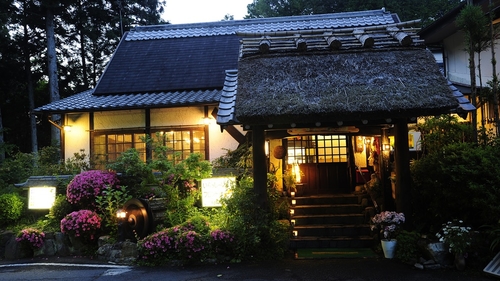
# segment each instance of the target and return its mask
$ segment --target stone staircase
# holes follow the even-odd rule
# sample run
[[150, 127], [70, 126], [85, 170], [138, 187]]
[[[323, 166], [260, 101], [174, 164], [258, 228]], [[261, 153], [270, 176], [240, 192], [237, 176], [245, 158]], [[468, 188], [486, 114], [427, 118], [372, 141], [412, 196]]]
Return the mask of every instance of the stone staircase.
[[369, 222], [369, 215], [365, 215], [365, 208], [367, 204], [367, 200], [363, 195], [345, 194], [332, 194], [328, 195], [323, 195], [292, 198], [290, 210], [293, 229], [293, 236], [290, 242], [290, 249], [311, 248], [368, 248], [372, 247], [373, 243]]

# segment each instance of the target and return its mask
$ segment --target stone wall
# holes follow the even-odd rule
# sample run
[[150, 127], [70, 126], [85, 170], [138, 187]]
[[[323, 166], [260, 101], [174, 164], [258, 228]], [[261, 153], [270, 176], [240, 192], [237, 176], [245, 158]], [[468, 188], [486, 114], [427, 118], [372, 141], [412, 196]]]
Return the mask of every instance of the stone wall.
[[[11, 260], [16, 260], [34, 257], [56, 256], [61, 257], [68, 256], [81, 255], [85, 254], [85, 245], [72, 238], [67, 235], [60, 232], [49, 233], [45, 233], [45, 239], [43, 247], [34, 251], [21, 246], [23, 245], [15, 240], [16, 236], [12, 231], [6, 231], [0, 234], [0, 259]], [[137, 244], [129, 241], [115, 243], [111, 243], [109, 237], [105, 236], [99, 238], [98, 243], [99, 248], [96, 254], [99, 259], [102, 260], [119, 264], [133, 264], [137, 258]]]

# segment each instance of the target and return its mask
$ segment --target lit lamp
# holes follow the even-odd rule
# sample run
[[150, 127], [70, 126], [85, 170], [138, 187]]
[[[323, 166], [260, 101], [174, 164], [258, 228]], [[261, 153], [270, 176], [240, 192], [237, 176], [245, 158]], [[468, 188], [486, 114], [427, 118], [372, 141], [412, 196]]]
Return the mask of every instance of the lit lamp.
[[390, 149], [390, 144], [383, 144], [383, 150], [385, 151], [389, 151]]
[[294, 200], [296, 199], [292, 200], [292, 205], [295, 205], [296, 204], [296, 200]]
[[296, 237], [298, 236], [298, 231], [296, 230], [293, 231], [293, 236]]
[[64, 125], [63, 128], [65, 132], [71, 132], [72, 130], [72, 126], [70, 125]]
[[124, 224], [126, 219], [127, 213], [125, 210], [121, 209], [119, 209], [116, 214], [117, 219], [118, 223], [117, 227], [118, 229], [118, 241], [125, 241], [125, 239]]
[[295, 192], [291, 191], [293, 192], [290, 193], [292, 198], [295, 198]]
[[119, 220], [122, 220], [126, 218], [126, 216], [127, 212], [121, 209], [117, 211], [116, 215]]
[[292, 215], [294, 215], [294, 210], [292, 209], [290, 209], [290, 215], [294, 216]]
[[296, 221], [293, 219], [291, 221], [291, 225], [294, 226], [295, 226]]

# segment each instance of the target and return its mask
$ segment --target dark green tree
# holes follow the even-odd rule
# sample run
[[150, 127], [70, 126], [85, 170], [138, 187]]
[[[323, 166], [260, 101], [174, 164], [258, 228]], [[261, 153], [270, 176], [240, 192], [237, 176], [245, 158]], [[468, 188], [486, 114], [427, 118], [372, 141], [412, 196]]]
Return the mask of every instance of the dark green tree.
[[[48, 116], [34, 116], [32, 112], [33, 108], [51, 102], [49, 93], [58, 93], [63, 98], [76, 92], [94, 87], [105, 66], [116, 47], [122, 35], [122, 30], [126, 31], [136, 25], [160, 24], [165, 1], [157, 0], [140, 1], [136, 0], [109, 1], [97, 0], [64, 0], [60, 1], [48, 0], [0, 0], [0, 51], [2, 63], [0, 67], [2, 74], [0, 78], [0, 133], [0, 151], [5, 151], [4, 142], [17, 145], [21, 151], [36, 151], [38, 142], [42, 147], [51, 144], [49, 133], [53, 126], [40, 118]], [[53, 36], [48, 31], [53, 29]], [[37, 135], [36, 129], [41, 130]], [[46, 42], [53, 42], [49, 46]], [[53, 74], [51, 79], [46, 78]]]
[[[484, 14], [480, 6], [468, 5], [463, 8], [456, 20], [457, 26], [464, 32], [466, 51], [469, 56], [469, 64], [471, 95], [472, 104], [477, 108], [477, 93], [476, 70], [476, 63], [475, 54], [479, 53], [485, 49], [485, 44], [490, 40], [489, 33], [489, 23], [488, 19]], [[473, 139], [477, 142], [478, 138], [477, 125], [477, 111], [472, 111], [472, 117]]]
[[383, 8], [393, 13], [397, 13], [402, 21], [421, 19], [424, 26], [425, 25], [437, 19], [456, 6], [462, 1], [458, 0], [410, 0], [406, 1], [396, 0], [349, 0], [345, 1], [337, 0], [257, 0], [247, 6], [248, 12], [247, 18], [270, 17], [298, 15], [332, 13], [353, 11], [374, 10]]

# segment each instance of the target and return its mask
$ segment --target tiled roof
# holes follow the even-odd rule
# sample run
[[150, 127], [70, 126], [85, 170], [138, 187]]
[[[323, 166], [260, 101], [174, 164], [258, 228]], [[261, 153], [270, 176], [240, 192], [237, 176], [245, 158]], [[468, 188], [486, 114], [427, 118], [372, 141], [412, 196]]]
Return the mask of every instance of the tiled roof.
[[140, 93], [120, 95], [93, 95], [93, 90], [88, 90], [40, 107], [35, 109], [36, 112], [48, 111], [53, 112], [90, 111], [95, 111], [119, 109], [166, 107], [206, 104], [213, 104], [219, 102], [221, 95], [221, 90], [207, 90], [185, 91], [150, 93]]
[[395, 23], [399, 20], [389, 13], [382, 10], [376, 10], [330, 14], [266, 18], [261, 18], [231, 21], [225, 21], [187, 24], [165, 25], [138, 27], [131, 31], [127, 37], [126, 41], [164, 39], [207, 36], [233, 35], [239, 32], [247, 33], [252, 32], [270, 32], [315, 29], [358, 27], [362, 27]]
[[237, 70], [228, 70], [226, 73], [226, 77], [219, 105], [219, 109], [217, 113], [217, 123], [227, 125], [235, 124], [239, 122], [234, 116], [234, 110], [237, 90], [238, 78], [238, 74]]
[[[213, 90], [218, 93], [224, 88], [225, 71], [229, 69], [237, 69], [240, 52], [240, 33], [258, 33], [288, 31], [363, 27], [399, 23], [398, 17], [383, 10], [367, 11], [331, 14], [253, 19], [176, 25], [172, 24], [138, 27], [126, 34], [118, 47], [94, 90], [81, 93], [68, 98], [37, 108], [36, 111], [82, 111], [100, 109], [124, 109], [143, 106], [154, 107], [182, 105], [182, 101], [177, 100], [177, 96], [182, 96], [186, 104], [204, 102], [214, 102]], [[184, 96], [192, 93], [193, 97]]]
[[137, 41], [122, 41], [113, 56], [97, 86], [94, 94], [99, 95], [145, 92], [175, 91], [201, 89], [222, 89], [224, 80], [225, 70], [236, 68], [239, 54], [239, 38], [235, 35], [218, 36]]

